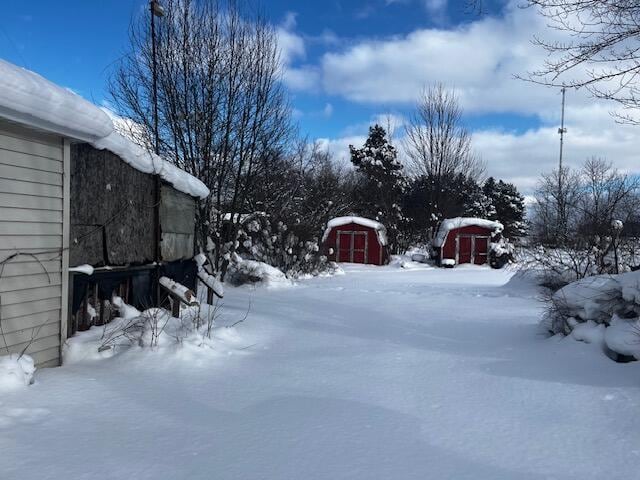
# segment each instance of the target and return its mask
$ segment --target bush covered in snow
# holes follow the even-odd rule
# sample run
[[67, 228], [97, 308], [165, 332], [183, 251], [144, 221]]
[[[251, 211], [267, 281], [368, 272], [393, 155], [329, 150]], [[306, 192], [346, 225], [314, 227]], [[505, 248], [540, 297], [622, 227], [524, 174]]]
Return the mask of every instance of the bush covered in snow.
[[236, 249], [237, 255], [232, 255], [228, 273], [234, 277], [232, 281], [236, 284], [242, 283], [241, 278], [245, 274], [246, 280], [250, 280], [251, 270], [255, 270], [255, 264], [249, 263], [240, 264], [243, 259], [274, 267], [283, 272], [290, 278], [295, 278], [301, 275], [315, 275], [331, 271], [331, 266], [326, 257], [320, 253], [319, 238], [315, 236], [308, 240], [303, 240], [296, 231], [296, 228], [289, 228], [283, 221], [275, 221], [265, 215], [257, 216], [243, 224], [239, 232]]
[[11, 354], [10, 355], [0, 356], [0, 392], [16, 389], [30, 385], [33, 381], [33, 376], [36, 370], [33, 359], [29, 355]]
[[186, 345], [197, 347], [211, 347], [215, 342], [216, 323], [220, 316], [219, 306], [214, 306], [203, 303], [181, 309], [180, 318], [172, 317], [170, 312], [162, 308], [150, 308], [142, 312], [127, 304], [119, 297], [114, 297], [112, 303], [118, 310], [119, 316], [103, 326], [93, 326], [88, 331], [79, 333], [65, 342], [64, 361], [70, 363], [78, 361], [108, 357], [121, 350], [136, 346], [153, 350]]
[[544, 326], [553, 333], [572, 335], [575, 339], [592, 343], [603, 336], [603, 340], [609, 349], [619, 354], [640, 357], [640, 276], [640, 272], [630, 272], [616, 275], [600, 275], [584, 278], [569, 284], [554, 293], [551, 298], [551, 306], [543, 321]]
[[280, 270], [266, 263], [253, 260], [246, 260], [236, 255], [231, 263], [227, 274], [228, 281], [234, 285], [240, 285], [252, 283], [261, 283], [267, 286], [284, 286], [291, 285], [291, 280]]
[[489, 248], [489, 263], [492, 268], [501, 268], [514, 261], [515, 246], [506, 239], [501, 237], [498, 241], [491, 242]]

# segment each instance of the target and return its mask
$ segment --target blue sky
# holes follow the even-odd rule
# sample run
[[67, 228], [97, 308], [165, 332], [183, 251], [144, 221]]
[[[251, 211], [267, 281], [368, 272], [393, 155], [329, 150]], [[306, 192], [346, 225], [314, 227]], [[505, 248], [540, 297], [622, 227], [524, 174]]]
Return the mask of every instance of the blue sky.
[[[285, 82], [290, 90], [294, 115], [303, 133], [322, 140], [338, 157], [345, 158], [349, 143], [363, 142], [369, 124], [381, 117], [393, 117], [397, 136], [402, 138], [402, 125], [411, 112], [422, 87], [440, 82], [455, 90], [465, 111], [464, 122], [473, 132], [476, 151], [487, 163], [487, 173], [515, 181], [526, 193], [531, 191], [540, 172], [554, 167], [557, 157], [557, 128], [561, 103], [558, 92], [516, 80], [513, 76], [541, 66], [545, 54], [531, 44], [532, 35], [549, 34], [544, 21], [534, 10], [518, 8], [518, 0], [485, 0], [486, 14], [481, 16], [466, 11], [465, 1], [429, 0], [364, 0], [311, 2], [270, 0], [261, 7], [278, 31], [286, 67]], [[145, 8], [146, 0], [81, 1], [71, 0], [56, 2], [36, 0], [28, 2], [6, 2], [0, 21], [0, 57], [35, 71], [97, 103], [107, 99], [106, 86], [111, 68], [126, 49], [130, 18]], [[594, 101], [582, 92], [569, 92], [567, 114], [567, 161], [577, 165], [589, 155], [603, 156], [619, 163], [622, 168], [637, 169], [638, 130], [617, 127], [608, 114], [612, 107]]]
[[[111, 66], [116, 62], [127, 46], [127, 31], [130, 19], [145, 6], [146, 2], [138, 0], [114, 0], [103, 2], [68, 0], [57, 2], [39, 0], [34, 2], [11, 2], [3, 7], [3, 14], [0, 20], [0, 57], [40, 73], [54, 82], [65, 86], [98, 103], [107, 98], [106, 86]], [[284, 25], [294, 19], [296, 34], [306, 38], [304, 62], [314, 62], [326, 52], [361, 40], [380, 39], [409, 33], [419, 28], [447, 28], [475, 20], [476, 16], [467, 12], [463, 3], [449, 5], [436, 12], [430, 10], [418, 1], [360, 0], [316, 2], [297, 2], [279, 0], [269, 1], [263, 9], [274, 25]], [[367, 122], [383, 110], [404, 115], [410, 110], [407, 104], [350, 102], [339, 95], [320, 92], [292, 91], [292, 100], [296, 116], [303, 132], [313, 137], [332, 137], [350, 132], [350, 127]], [[467, 117], [468, 125], [473, 128], [478, 125], [509, 125], [514, 128], [521, 128], [536, 120], [512, 115], [491, 115]]]

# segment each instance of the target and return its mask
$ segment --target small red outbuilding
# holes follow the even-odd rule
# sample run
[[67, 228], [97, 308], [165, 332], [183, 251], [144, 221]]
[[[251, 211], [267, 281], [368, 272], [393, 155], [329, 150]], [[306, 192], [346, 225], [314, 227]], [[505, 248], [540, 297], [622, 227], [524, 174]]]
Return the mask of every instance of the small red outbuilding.
[[382, 265], [388, 263], [387, 236], [385, 227], [380, 222], [360, 217], [349, 216], [335, 218], [329, 221], [323, 236], [323, 248], [329, 260], [339, 262], [344, 262]]
[[488, 254], [491, 242], [499, 236], [503, 229], [502, 224], [498, 222], [479, 218], [458, 217], [443, 220], [432, 243], [433, 248], [441, 266], [450, 266], [467, 263], [481, 265], [489, 262]]

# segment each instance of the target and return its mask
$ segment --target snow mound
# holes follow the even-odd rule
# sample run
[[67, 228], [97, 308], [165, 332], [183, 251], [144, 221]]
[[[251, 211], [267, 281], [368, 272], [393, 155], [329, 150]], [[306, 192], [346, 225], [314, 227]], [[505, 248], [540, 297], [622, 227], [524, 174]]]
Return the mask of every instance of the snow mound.
[[584, 342], [590, 344], [602, 345], [604, 343], [606, 327], [602, 324], [597, 324], [590, 320], [589, 321], [576, 324], [571, 333], [571, 337], [575, 340]]
[[558, 305], [565, 316], [578, 318], [583, 321], [591, 320], [597, 323], [609, 323], [615, 313], [623, 318], [640, 312], [640, 271], [614, 275], [600, 275], [584, 278], [569, 284], [556, 292], [553, 296], [554, 304]]
[[619, 354], [632, 356], [640, 360], [640, 322], [637, 318], [633, 319], [623, 319], [615, 315], [609, 327], [604, 330], [604, 340], [608, 348]]
[[467, 227], [470, 226], [475, 226], [490, 229], [495, 233], [493, 234], [501, 233], [504, 227], [500, 222], [478, 218], [466, 217], [457, 217], [455, 218], [447, 219], [443, 220], [433, 241], [433, 246], [437, 247], [441, 247], [445, 242], [449, 232], [454, 229]]
[[182, 192], [200, 198], [206, 198], [209, 194], [209, 190], [201, 181], [167, 161], [141, 147], [118, 132], [112, 118], [100, 108], [67, 89], [61, 87], [35, 73], [0, 59], [0, 116], [41, 129], [53, 132], [90, 143], [97, 149], [108, 149], [134, 168], [145, 173], [152, 173], [156, 174]]
[[33, 383], [33, 376], [36, 369], [32, 357], [25, 355], [12, 354], [0, 357], [0, 392], [12, 390], [24, 387]]
[[65, 342], [63, 352], [65, 365], [79, 364], [98, 361], [126, 354], [128, 360], [131, 356], [139, 357], [142, 362], [146, 362], [145, 352], [153, 352], [164, 359], [177, 358], [191, 362], [205, 361], [209, 358], [229, 354], [246, 346], [235, 329], [217, 325], [221, 313], [218, 307], [203, 303], [181, 309], [180, 318], [172, 317], [170, 312], [162, 308], [151, 308], [142, 312], [114, 297], [114, 304], [117, 303], [121, 316], [102, 326], [92, 326], [89, 330], [77, 333]]
[[229, 279], [231, 283], [238, 285], [249, 283], [260, 283], [265, 286], [270, 287], [287, 287], [293, 285], [293, 282], [280, 270], [263, 262], [252, 260], [248, 260], [240, 258], [236, 258], [234, 263], [230, 265], [229, 272]]
[[612, 275], [600, 275], [584, 278], [569, 284], [556, 292], [552, 298], [554, 309], [545, 321], [551, 321], [554, 332], [569, 333], [574, 339], [591, 343], [605, 343], [608, 348], [619, 354], [633, 356], [640, 359], [640, 291], [640, 271]]
[[329, 221], [322, 238], [323, 243], [327, 239], [332, 229], [338, 227], [354, 223], [375, 230], [379, 241], [381, 245], [386, 246], [388, 242], [386, 228], [380, 222], [362, 217], [352, 216], [336, 217]]

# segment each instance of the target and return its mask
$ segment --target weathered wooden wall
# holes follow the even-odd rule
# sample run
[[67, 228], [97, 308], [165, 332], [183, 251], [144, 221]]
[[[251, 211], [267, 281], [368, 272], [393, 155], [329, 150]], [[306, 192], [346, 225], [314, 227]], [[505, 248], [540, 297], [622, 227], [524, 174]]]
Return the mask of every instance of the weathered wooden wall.
[[[76, 144], [71, 147], [71, 230], [70, 265], [90, 264], [94, 266], [140, 264], [148, 263], [154, 261], [154, 193], [155, 185], [154, 176], [140, 172], [127, 164], [114, 154], [105, 150], [98, 150], [87, 144]], [[96, 228], [106, 224], [104, 228]]]
[[162, 261], [169, 262], [193, 258], [194, 253], [195, 231], [196, 201], [193, 197], [178, 191], [169, 185], [163, 184], [161, 188], [160, 216], [161, 234], [161, 255]]

